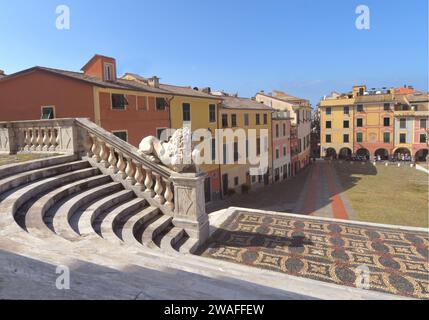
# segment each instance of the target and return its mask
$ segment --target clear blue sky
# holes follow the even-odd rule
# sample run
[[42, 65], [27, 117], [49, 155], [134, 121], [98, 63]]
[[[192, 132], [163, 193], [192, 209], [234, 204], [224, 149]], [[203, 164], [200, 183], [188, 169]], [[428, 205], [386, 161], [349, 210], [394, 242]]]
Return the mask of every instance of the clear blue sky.
[[[334, 90], [346, 92], [355, 84], [365, 83], [370, 87], [413, 85], [422, 90], [428, 90], [428, 0], [259, 0], [186, 0], [128, 1], [16, 0], [12, 1], [0, 0], [0, 68], [9, 74], [36, 65], [41, 65], [78, 71], [93, 54], [98, 53], [116, 57], [119, 73], [134, 72], [146, 76], [159, 75], [165, 83], [210, 87], [238, 93], [242, 96], [251, 96], [261, 89], [268, 91], [279, 89], [311, 100], [314, 106], [322, 96]], [[55, 28], [56, 5], [67, 4], [71, 11], [71, 30], [61, 32]], [[356, 8], [360, 4], [366, 4], [371, 10], [371, 29], [359, 31], [355, 28]]]

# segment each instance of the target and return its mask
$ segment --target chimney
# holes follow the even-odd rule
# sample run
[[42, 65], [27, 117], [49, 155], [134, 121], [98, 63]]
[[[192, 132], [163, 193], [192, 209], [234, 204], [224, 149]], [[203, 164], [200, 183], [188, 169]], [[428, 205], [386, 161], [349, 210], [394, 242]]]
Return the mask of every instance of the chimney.
[[161, 79], [156, 76], [154, 76], [150, 78], [149, 77], [148, 82], [149, 86], [156, 88], [159, 88], [159, 80]]

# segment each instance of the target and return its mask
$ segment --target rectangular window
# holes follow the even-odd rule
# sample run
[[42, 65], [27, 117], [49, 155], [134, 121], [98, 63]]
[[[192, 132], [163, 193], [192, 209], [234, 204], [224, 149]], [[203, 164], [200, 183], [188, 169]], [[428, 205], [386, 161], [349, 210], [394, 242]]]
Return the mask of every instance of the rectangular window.
[[104, 68], [105, 80], [108, 81], [112, 81], [113, 79], [113, 65], [111, 64], [106, 63], [104, 64]]
[[384, 111], [389, 111], [390, 109], [390, 104], [389, 103], [385, 103], [384, 106]]
[[384, 118], [384, 125], [385, 127], [389, 127], [390, 125], [390, 118]]
[[249, 114], [245, 113], [244, 116], [244, 126], [249, 126]]
[[356, 134], [356, 140], [358, 143], [362, 143], [363, 141], [363, 133], [359, 132], [357, 133]]
[[279, 149], [277, 147], [276, 152], [276, 159], [279, 159], [280, 155]]
[[332, 127], [332, 122], [330, 121], [326, 121], [326, 128], [329, 129]]
[[357, 107], [357, 112], [363, 112], [364, 108], [363, 110], [363, 105], [362, 104], [358, 104]]
[[283, 146], [283, 155], [285, 158], [287, 154], [287, 150], [286, 146]]
[[256, 114], [256, 125], [260, 125], [260, 114]]
[[357, 127], [363, 127], [363, 119], [361, 118], [357, 118]]
[[224, 128], [228, 127], [228, 115], [226, 114], [222, 114], [222, 127]]
[[128, 102], [124, 94], [112, 94], [111, 97], [112, 109], [125, 109], [128, 104]]
[[276, 132], [276, 138], [280, 137], [279, 136], [279, 126], [277, 123], [275, 128]]
[[223, 147], [223, 164], [227, 164], [228, 157], [227, 152], [228, 152], [227, 148], [228, 149], [226, 144], [224, 142]]
[[237, 186], [238, 186], [239, 182], [239, 178], [237, 177], [235, 177], [234, 180], [234, 185]]
[[233, 149], [234, 147], [234, 162], [237, 162], [239, 158], [238, 147], [238, 142], [234, 142]]
[[420, 134], [420, 138], [419, 142], [422, 143], [426, 143], [426, 134]]
[[183, 121], [191, 121], [191, 120], [190, 103], [183, 103], [182, 106], [182, 113]]
[[268, 117], [267, 114], [263, 114], [263, 124], [266, 125], [267, 125], [268, 121]]
[[128, 140], [127, 132], [125, 131], [116, 131], [112, 133], [114, 134], [112, 135], [114, 135], [124, 141], [127, 142]]
[[406, 120], [405, 118], [401, 118], [400, 121], [400, 128], [402, 129], [406, 129]]
[[258, 136], [256, 143], [256, 154], [259, 155], [260, 155], [261, 151], [261, 145], [260, 147], [261, 141], [261, 140]]
[[212, 122], [216, 122], [216, 105], [212, 104], [210, 104], [209, 107], [209, 122], [214, 123]]
[[42, 110], [41, 119], [54, 119], [54, 108], [52, 107], [42, 107]]
[[390, 143], [390, 132], [384, 132], [383, 135], [383, 142], [386, 143]]
[[157, 97], [156, 100], [156, 110], [158, 111], [162, 111], [166, 109], [166, 100], [165, 98], [161, 98]]
[[215, 161], [216, 159], [216, 139], [214, 138], [212, 138], [211, 145], [211, 151], [212, 161]]
[[406, 143], [406, 134], [405, 133], [401, 133], [400, 136], [400, 143]]
[[332, 112], [332, 108], [331, 107], [327, 107], [326, 110], [326, 115], [331, 115]]
[[237, 127], [237, 118], [236, 114], [232, 114], [231, 117], [231, 123], [232, 127]]
[[331, 135], [329, 134], [327, 134], [325, 138], [326, 138], [326, 143], [331, 143]]
[[348, 134], [344, 134], [343, 137], [343, 142], [345, 143], [349, 143], [349, 135]]
[[349, 122], [350, 121], [347, 120], [343, 121], [343, 128], [349, 128]]
[[286, 136], [286, 124], [283, 124], [283, 136]]
[[349, 108], [350, 107], [346, 106], [344, 108], [344, 113], [345, 115], [349, 115]]
[[427, 119], [420, 119], [420, 129], [426, 129], [427, 127]]

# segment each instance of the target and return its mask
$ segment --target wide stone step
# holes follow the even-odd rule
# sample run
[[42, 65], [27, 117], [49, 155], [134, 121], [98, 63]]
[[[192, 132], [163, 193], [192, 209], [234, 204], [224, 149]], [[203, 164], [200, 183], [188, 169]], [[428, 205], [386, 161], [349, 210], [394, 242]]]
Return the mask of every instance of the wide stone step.
[[70, 162], [43, 168], [20, 173], [1, 180], [0, 183], [0, 194], [12, 189], [16, 188], [22, 185], [35, 181], [49, 177], [76, 170], [90, 167], [90, 163], [88, 161], [80, 160], [78, 161]]
[[175, 251], [177, 250], [173, 247], [185, 236], [185, 232], [183, 228], [175, 227], [173, 227], [169, 229], [167, 233], [159, 235], [158, 237], [161, 238], [154, 242], [158, 245], [158, 241], [159, 243], [159, 247], [164, 250], [169, 251]]
[[62, 155], [60, 156], [55, 156], [47, 158], [32, 160], [20, 163], [16, 163], [5, 165], [0, 166], [0, 179], [2, 179], [25, 172], [62, 164], [64, 163], [76, 161], [79, 158], [75, 155]]
[[135, 196], [134, 192], [130, 190], [122, 190], [116, 193], [115, 193], [103, 198], [96, 202], [92, 204], [84, 210], [80, 216], [77, 212], [78, 218], [77, 228], [78, 233], [82, 236], [88, 236], [96, 233], [93, 227], [93, 223], [96, 218], [105, 211], [108, 210], [116, 205], [123, 203], [130, 200], [134, 198]]
[[99, 225], [99, 228], [95, 228], [97, 233], [99, 233], [104, 239], [111, 240], [119, 240], [118, 236], [116, 235], [114, 231], [117, 227], [118, 224], [124, 223], [124, 219], [131, 216], [133, 214], [137, 213], [137, 211], [142, 210], [147, 204], [146, 200], [139, 198], [135, 198], [119, 206], [113, 210], [108, 213], [102, 220]]
[[160, 217], [153, 222], [147, 225], [144, 230], [142, 235], [141, 242], [145, 245], [151, 247], [155, 247], [154, 239], [167, 228], [170, 226], [173, 218], [170, 216], [165, 215], [161, 215]]
[[80, 208], [102, 197], [118, 191], [123, 189], [122, 183], [116, 182], [112, 182], [104, 185], [98, 186], [85, 191], [69, 199], [60, 206], [56, 211], [53, 218], [53, 227], [56, 233], [61, 236], [69, 240], [75, 241], [78, 235], [72, 228], [69, 222], [69, 220], [75, 213]]
[[131, 245], [140, 245], [141, 247], [141, 242], [137, 240], [135, 235], [140, 229], [144, 228], [145, 224], [152, 221], [152, 220], [157, 218], [160, 214], [158, 213], [160, 212], [158, 208], [151, 206], [146, 208], [134, 215], [129, 219], [125, 223], [121, 230], [122, 240], [127, 243]]
[[[18, 209], [25, 203], [31, 199], [60, 186], [65, 183], [75, 181], [81, 178], [97, 174], [98, 170], [92, 167], [74, 171], [44, 179], [28, 184], [23, 187], [11, 191], [5, 199], [0, 204], [0, 212], [4, 215], [8, 214], [14, 217]], [[0, 217], [0, 226], [2, 226], [3, 217]], [[5, 221], [9, 221], [7, 218]]]
[[55, 205], [60, 201], [67, 197], [87, 189], [107, 183], [111, 181], [110, 176], [98, 174], [98, 175], [76, 181], [65, 185], [45, 195], [34, 203], [27, 212], [26, 217], [26, 227], [29, 232], [43, 236], [48, 232], [54, 232], [48, 228], [48, 224], [52, 221], [47, 222], [46, 220], [53, 217], [46, 217], [46, 213]]

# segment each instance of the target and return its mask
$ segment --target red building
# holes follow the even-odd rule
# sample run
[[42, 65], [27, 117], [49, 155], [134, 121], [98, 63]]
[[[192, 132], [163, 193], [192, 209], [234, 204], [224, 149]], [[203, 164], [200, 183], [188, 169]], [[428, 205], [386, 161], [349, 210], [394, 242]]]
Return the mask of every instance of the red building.
[[137, 146], [144, 136], [157, 135], [161, 129], [170, 127], [170, 116], [169, 103], [174, 96], [192, 96], [197, 93], [192, 88], [186, 87], [167, 86], [159, 83], [159, 79], [155, 77], [148, 79], [146, 83], [138, 83], [134, 81], [117, 78], [117, 71], [115, 59], [100, 55], [96, 55], [82, 67], [82, 72], [75, 72], [42, 67], [35, 67], [5, 76], [0, 76], [0, 121], [27, 120], [46, 118], [86, 117], [130, 143]]

